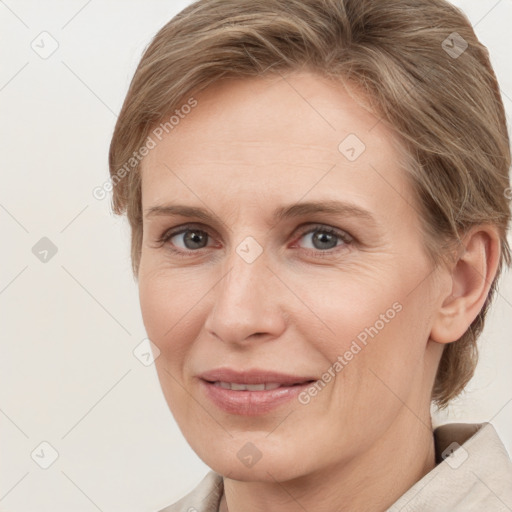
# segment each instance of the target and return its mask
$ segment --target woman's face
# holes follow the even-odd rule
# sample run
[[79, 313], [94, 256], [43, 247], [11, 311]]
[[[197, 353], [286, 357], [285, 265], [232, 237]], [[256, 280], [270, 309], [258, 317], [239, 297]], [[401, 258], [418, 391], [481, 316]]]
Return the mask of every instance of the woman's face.
[[161, 352], [155, 363], [163, 393], [185, 438], [205, 463], [218, 472], [240, 480], [285, 480], [309, 474], [372, 452], [384, 437], [406, 435], [411, 428], [422, 429], [427, 424], [430, 394], [441, 346], [429, 340], [434, 312], [440, 305], [439, 283], [423, 249], [419, 216], [388, 127], [361, 107], [339, 86], [310, 73], [293, 73], [285, 77], [231, 80], [210, 87], [195, 97], [198, 104], [158, 141], [142, 163], [143, 240], [139, 277], [140, 302], [147, 335]]

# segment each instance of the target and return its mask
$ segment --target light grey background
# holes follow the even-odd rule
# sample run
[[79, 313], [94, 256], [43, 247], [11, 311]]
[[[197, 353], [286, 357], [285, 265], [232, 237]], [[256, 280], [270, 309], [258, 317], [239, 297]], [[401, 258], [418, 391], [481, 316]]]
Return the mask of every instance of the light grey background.
[[[0, 356], [0, 511], [154, 511], [178, 499], [195, 486], [208, 469], [185, 443], [164, 401], [153, 365], [146, 366], [132, 353], [146, 336], [139, 310], [137, 287], [131, 276], [129, 253], [129, 231], [126, 222], [112, 215], [108, 199], [96, 200], [91, 191], [108, 180], [107, 153], [116, 117], [142, 52], [158, 29], [190, 2], [186, 1], [84, 1], [0, 0], [0, 52], [1, 164], [0, 217], [2, 253], [0, 272], [1, 351]], [[501, 281], [500, 292], [481, 340], [481, 362], [467, 393], [444, 414], [435, 416], [436, 424], [449, 421], [491, 421], [512, 453], [512, 278], [509, 272]], [[455, 3], [465, 9], [483, 43], [489, 48], [509, 116], [512, 111], [511, 23], [512, 0], [461, 0]], [[43, 262], [31, 250], [39, 242], [35, 252], [49, 250], [41, 238], [47, 237], [58, 251], [38, 254], [49, 261]], [[59, 456], [46, 470], [40, 466], [51, 462], [53, 448]]]

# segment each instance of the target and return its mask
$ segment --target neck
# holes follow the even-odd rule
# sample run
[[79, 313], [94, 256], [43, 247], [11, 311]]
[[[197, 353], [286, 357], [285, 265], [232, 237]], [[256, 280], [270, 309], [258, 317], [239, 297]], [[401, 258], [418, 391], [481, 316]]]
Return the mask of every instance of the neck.
[[329, 467], [294, 480], [284, 481], [263, 481], [252, 482], [240, 481], [224, 478], [224, 494], [221, 501], [220, 512], [262, 512], [270, 510], [278, 510], [282, 512], [302, 512], [309, 509], [318, 512], [369, 510], [377, 512], [385, 512], [402, 494], [435, 467], [435, 450], [430, 417], [426, 415], [421, 421], [409, 410], [404, 410], [400, 418], [371, 446], [351, 460], [345, 460], [335, 467]]

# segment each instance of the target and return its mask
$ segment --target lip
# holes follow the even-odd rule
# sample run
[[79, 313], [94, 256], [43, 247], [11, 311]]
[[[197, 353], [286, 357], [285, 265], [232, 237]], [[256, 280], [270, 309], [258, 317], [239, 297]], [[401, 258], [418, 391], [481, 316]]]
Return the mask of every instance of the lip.
[[[222, 410], [231, 414], [246, 416], [253, 416], [265, 414], [290, 401], [317, 380], [315, 377], [285, 374], [277, 372], [256, 369], [245, 371], [239, 371], [226, 368], [219, 368], [198, 375], [201, 387], [207, 398]], [[214, 385], [215, 382], [226, 382], [242, 384], [280, 383], [281, 387], [275, 389], [258, 391], [244, 390], [240, 391], [227, 389]]]

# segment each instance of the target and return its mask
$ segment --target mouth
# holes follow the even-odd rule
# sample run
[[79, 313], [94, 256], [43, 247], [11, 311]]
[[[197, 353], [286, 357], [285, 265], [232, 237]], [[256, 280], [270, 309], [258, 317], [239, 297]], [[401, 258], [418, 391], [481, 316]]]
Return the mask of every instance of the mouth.
[[272, 383], [250, 384], [235, 383], [231, 382], [217, 381], [206, 381], [215, 386], [234, 391], [263, 391], [274, 390], [283, 387], [302, 386], [300, 385], [309, 384], [315, 381], [309, 379], [308, 381], [300, 382], [292, 384]]
[[288, 403], [301, 392], [318, 379], [310, 377], [305, 377], [258, 370], [241, 372], [229, 369], [220, 369], [204, 373], [199, 378], [202, 390], [206, 397], [216, 406], [225, 412], [235, 415], [250, 416], [263, 415]]

